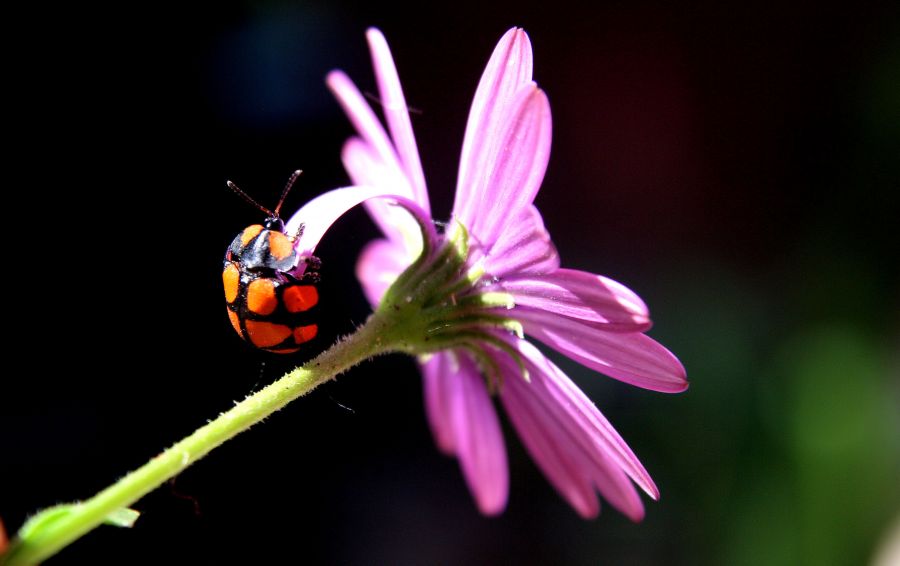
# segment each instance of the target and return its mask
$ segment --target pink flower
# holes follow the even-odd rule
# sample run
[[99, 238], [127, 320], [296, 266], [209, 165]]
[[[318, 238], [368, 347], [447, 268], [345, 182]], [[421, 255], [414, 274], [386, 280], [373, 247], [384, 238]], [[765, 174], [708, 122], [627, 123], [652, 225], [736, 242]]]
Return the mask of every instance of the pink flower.
[[[369, 243], [358, 261], [357, 274], [371, 303], [382, 310], [389, 301], [401, 304], [428, 290], [421, 302], [421, 334], [398, 349], [421, 356], [426, 413], [439, 449], [458, 458], [466, 481], [482, 513], [495, 514], [505, 509], [509, 482], [505, 446], [491, 394], [498, 397], [528, 451], [551, 483], [583, 518], [599, 514], [598, 491], [609, 503], [636, 522], [644, 516], [643, 504], [633, 484], [657, 500], [659, 493], [647, 471], [598, 409], [554, 363], [523, 337], [527, 335], [590, 368], [630, 384], [662, 392], [679, 392], [688, 388], [684, 369], [675, 356], [643, 333], [652, 325], [644, 302], [626, 287], [602, 276], [560, 267], [558, 255], [533, 201], [541, 185], [550, 153], [551, 117], [547, 96], [532, 80], [532, 50], [524, 30], [511, 28], [498, 43], [477, 88], [463, 142], [451, 227], [441, 236], [432, 228], [428, 194], [411, 123], [393, 59], [382, 33], [372, 28], [367, 34], [388, 131], [347, 76], [336, 70], [326, 80], [359, 133], [345, 143], [342, 158], [355, 187], [333, 191], [307, 204], [288, 224], [288, 230], [307, 225], [298, 246], [310, 253], [328, 226], [349, 207], [363, 201], [386, 237]], [[441, 273], [447, 279], [437, 284], [429, 273]]]

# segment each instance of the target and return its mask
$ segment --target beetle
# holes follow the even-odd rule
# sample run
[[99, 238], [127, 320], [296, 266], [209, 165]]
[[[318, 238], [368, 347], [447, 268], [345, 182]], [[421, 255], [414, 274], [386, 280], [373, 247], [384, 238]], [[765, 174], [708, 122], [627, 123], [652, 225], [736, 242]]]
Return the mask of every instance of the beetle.
[[[293, 172], [283, 191], [276, 207], [272, 211], [260, 205], [229, 180], [226, 185], [267, 215], [263, 223], [250, 225], [235, 237], [225, 254], [222, 276], [228, 316], [236, 332], [246, 341], [256, 348], [273, 353], [294, 353], [317, 335], [316, 310], [319, 300], [317, 288], [319, 261], [316, 257], [301, 257], [295, 248], [295, 243], [302, 233], [303, 225], [295, 234], [287, 234], [279, 212], [285, 198], [302, 171]], [[306, 269], [301, 277], [294, 275], [301, 261], [306, 263]]]

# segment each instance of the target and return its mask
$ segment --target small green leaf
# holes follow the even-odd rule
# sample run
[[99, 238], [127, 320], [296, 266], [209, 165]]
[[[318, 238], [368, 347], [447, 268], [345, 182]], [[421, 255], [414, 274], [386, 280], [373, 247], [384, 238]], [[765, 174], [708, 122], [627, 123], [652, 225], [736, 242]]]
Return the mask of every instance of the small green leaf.
[[125, 528], [131, 528], [140, 516], [140, 512], [129, 508], [120, 508], [107, 516], [104, 521], [104, 524]]

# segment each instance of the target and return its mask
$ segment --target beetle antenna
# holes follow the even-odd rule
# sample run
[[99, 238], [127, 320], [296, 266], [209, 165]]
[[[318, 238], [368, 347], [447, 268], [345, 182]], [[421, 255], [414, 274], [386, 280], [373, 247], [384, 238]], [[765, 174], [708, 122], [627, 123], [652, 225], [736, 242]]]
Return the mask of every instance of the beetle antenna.
[[267, 216], [272, 217], [277, 217], [277, 207], [275, 213], [264, 207], [251, 198], [251, 197], [229, 180], [226, 182], [227, 186], [244, 199], [249, 203], [264, 212]]
[[302, 170], [296, 170], [291, 176], [288, 181], [283, 190], [279, 200], [274, 210], [274, 217], [279, 217], [280, 209], [287, 195], [293, 186], [296, 181], [302, 173]]

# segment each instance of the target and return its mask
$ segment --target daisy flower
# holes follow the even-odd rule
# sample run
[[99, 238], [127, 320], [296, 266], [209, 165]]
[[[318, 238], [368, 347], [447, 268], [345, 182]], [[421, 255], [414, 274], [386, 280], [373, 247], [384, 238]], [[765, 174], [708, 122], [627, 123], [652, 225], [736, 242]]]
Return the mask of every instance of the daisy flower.
[[509, 480], [506, 450], [494, 399], [501, 405], [535, 463], [565, 500], [584, 518], [595, 517], [600, 509], [598, 494], [632, 520], [639, 521], [645, 512], [635, 485], [656, 500], [660, 493], [644, 466], [590, 399], [526, 337], [532, 338], [589, 368], [626, 383], [661, 392], [679, 392], [688, 388], [684, 368], [672, 353], [643, 333], [652, 325], [644, 302], [625, 286], [600, 275], [560, 267], [559, 255], [533, 202], [543, 180], [551, 146], [551, 112], [546, 94], [532, 81], [532, 49], [526, 32], [514, 27], [500, 39], [478, 84], [463, 140], [454, 204], [445, 233], [435, 229], [424, 175], [406, 103], [391, 53], [381, 32], [372, 28], [367, 33], [386, 129], [349, 77], [336, 70], [326, 80], [358, 133], [343, 148], [342, 159], [355, 186], [326, 193], [304, 206], [287, 224], [288, 234], [304, 226], [297, 246], [309, 255], [335, 218], [362, 201], [385, 236], [367, 244], [358, 261], [357, 274], [368, 299], [382, 317], [396, 313], [397, 331], [385, 326], [383, 338], [395, 350], [417, 355], [422, 369], [425, 411], [438, 448], [458, 459], [467, 484], [481, 513], [499, 514], [507, 504]]

